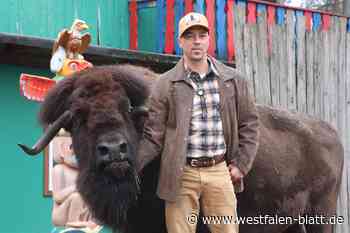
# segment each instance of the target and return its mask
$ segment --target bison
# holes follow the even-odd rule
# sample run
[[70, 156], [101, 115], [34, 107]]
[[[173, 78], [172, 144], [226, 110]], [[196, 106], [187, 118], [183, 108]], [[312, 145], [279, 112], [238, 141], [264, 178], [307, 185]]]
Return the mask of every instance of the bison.
[[[75, 74], [59, 83], [50, 91], [42, 105], [39, 117], [42, 126], [47, 128], [45, 133], [33, 147], [21, 146], [28, 154], [37, 154], [44, 148], [62, 127], [72, 134], [73, 147], [78, 159], [80, 174], [77, 182], [78, 190], [90, 208], [95, 218], [101, 223], [111, 227], [114, 231], [121, 230], [127, 232], [166, 232], [164, 220], [163, 202], [155, 196], [159, 165], [159, 161], [155, 160], [145, 168], [141, 180], [135, 169], [136, 151], [143, 132], [143, 123], [147, 114], [147, 98], [157, 77], [154, 73], [144, 68], [128, 65], [116, 65], [95, 67]], [[246, 233], [266, 232], [271, 233], [289, 232], [330, 233], [333, 226], [318, 224], [300, 224], [295, 220], [300, 216], [309, 217], [318, 215], [331, 216], [336, 215], [336, 203], [341, 181], [344, 152], [337, 132], [327, 123], [299, 113], [295, 113], [266, 106], [257, 105], [261, 123], [258, 153], [251, 171], [245, 178], [245, 190], [237, 195], [238, 203], [238, 216], [243, 217], [264, 217], [265, 221], [258, 224], [240, 224], [240, 231]], [[286, 224], [269, 224], [277, 222], [266, 221], [266, 217], [288, 217], [292, 217], [293, 221]], [[208, 232], [207, 227], [200, 223], [197, 232]]]

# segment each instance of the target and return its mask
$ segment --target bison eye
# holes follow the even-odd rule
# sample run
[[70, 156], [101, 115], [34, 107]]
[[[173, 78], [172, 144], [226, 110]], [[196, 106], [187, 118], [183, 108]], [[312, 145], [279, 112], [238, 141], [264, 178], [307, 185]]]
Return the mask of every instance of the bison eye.
[[100, 155], [104, 156], [108, 154], [109, 152], [109, 150], [106, 146], [100, 145], [97, 147], [97, 149]]

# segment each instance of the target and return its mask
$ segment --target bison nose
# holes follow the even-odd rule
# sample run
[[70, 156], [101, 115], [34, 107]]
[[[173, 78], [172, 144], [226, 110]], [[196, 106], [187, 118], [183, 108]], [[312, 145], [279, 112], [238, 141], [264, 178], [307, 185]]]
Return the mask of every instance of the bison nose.
[[128, 146], [126, 142], [122, 141], [123, 142], [115, 143], [101, 143], [97, 145], [97, 152], [99, 156], [109, 156], [111, 160], [118, 159], [125, 159], [128, 151]]

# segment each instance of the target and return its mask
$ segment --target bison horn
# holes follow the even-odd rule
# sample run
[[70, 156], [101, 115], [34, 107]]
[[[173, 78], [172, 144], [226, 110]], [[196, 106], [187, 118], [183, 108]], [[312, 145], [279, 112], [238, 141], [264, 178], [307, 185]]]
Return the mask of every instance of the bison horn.
[[51, 125], [50, 125], [42, 136], [31, 149], [27, 146], [22, 144], [18, 144], [25, 153], [32, 156], [37, 154], [41, 152], [49, 143], [52, 139], [65, 124], [66, 122], [70, 120], [72, 116], [71, 112], [67, 110]]

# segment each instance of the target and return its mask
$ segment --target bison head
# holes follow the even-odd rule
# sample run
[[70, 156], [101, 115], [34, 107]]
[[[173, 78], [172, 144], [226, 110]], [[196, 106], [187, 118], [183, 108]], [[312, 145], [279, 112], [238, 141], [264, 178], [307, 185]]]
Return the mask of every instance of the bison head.
[[150, 82], [156, 77], [154, 73], [144, 68], [126, 65], [104, 66], [92, 68], [75, 74], [59, 83], [49, 92], [42, 105], [39, 117], [42, 126], [47, 128], [46, 132], [33, 148], [29, 148], [23, 145], [20, 146], [29, 154], [35, 154], [40, 152], [54, 136], [60, 128], [64, 128], [71, 133], [74, 150], [77, 156], [80, 171], [77, 183], [78, 190], [91, 209], [93, 214], [98, 221], [115, 229], [120, 227], [125, 221], [128, 208], [136, 201], [139, 188], [139, 183], [134, 164], [139, 140], [142, 133], [144, 117], [147, 113], [144, 107], [145, 102], [149, 94]]

